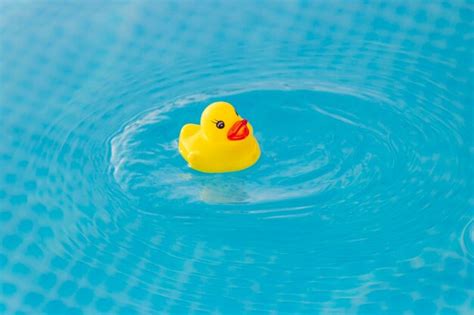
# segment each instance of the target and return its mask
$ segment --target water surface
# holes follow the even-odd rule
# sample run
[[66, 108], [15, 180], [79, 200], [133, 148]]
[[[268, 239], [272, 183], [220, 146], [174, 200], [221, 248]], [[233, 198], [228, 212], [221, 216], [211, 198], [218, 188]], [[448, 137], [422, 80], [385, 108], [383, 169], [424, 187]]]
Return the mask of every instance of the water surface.
[[[3, 1], [0, 5], [0, 275], [0, 313], [91, 314], [293, 313], [426, 314], [466, 314], [474, 310], [473, 272], [474, 260], [474, 233], [472, 185], [472, 98], [473, 84], [472, 51], [473, 8], [469, 1], [434, 2], [340, 1], [274, 1], [254, 3], [249, 1], [68, 3]], [[252, 123], [263, 153], [258, 163], [244, 172], [209, 175], [190, 170], [177, 152], [177, 138], [182, 124], [196, 122], [206, 105], [217, 100], [229, 101]]]

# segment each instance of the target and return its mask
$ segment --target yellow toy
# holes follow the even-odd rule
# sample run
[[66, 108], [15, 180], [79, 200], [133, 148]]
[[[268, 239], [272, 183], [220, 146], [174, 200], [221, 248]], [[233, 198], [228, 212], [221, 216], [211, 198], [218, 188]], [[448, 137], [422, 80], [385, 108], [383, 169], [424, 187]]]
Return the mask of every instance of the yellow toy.
[[179, 151], [190, 167], [201, 172], [212, 173], [217, 173], [237, 171], [245, 169], [253, 165], [260, 158], [260, 149], [256, 139], [253, 135], [253, 128], [246, 120], [241, 118], [231, 104], [224, 102], [216, 102], [209, 105], [204, 111], [201, 116], [200, 125], [192, 124], [186, 124], [181, 130], [179, 138]]

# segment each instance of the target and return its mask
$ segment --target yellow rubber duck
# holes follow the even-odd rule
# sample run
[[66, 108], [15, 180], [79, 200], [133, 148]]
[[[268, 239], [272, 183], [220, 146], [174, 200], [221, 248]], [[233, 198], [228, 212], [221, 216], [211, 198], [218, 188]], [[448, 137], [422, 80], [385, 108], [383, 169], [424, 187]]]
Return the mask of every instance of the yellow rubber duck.
[[257, 141], [253, 134], [253, 128], [247, 120], [241, 118], [232, 105], [226, 102], [219, 101], [208, 105], [201, 115], [200, 125], [192, 124], [187, 124], [182, 127], [179, 138], [179, 151], [190, 167], [201, 172], [212, 173], [218, 173], [238, 171], [249, 167], [256, 163], [260, 156], [260, 149]]

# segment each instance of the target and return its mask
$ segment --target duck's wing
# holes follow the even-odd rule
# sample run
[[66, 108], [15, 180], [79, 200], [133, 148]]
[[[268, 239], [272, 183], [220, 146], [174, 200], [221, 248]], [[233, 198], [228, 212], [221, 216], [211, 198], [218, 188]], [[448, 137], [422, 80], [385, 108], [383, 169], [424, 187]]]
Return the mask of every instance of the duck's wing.
[[200, 152], [198, 151], [192, 151], [191, 153], [190, 151], [187, 157], [187, 160], [190, 166], [194, 168], [199, 161], [200, 159]]

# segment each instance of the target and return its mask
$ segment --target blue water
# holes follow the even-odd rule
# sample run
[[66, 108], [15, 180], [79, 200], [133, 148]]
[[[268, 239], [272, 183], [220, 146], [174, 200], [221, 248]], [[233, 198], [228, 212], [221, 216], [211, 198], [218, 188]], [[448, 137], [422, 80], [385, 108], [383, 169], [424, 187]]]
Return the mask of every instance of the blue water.
[[[0, 314], [244, 314], [466, 314], [474, 312], [473, 125], [473, 9], [472, 1], [283, 1], [67, 2], [0, 1]], [[177, 138], [182, 124], [197, 123], [204, 106], [216, 100], [230, 101], [253, 126], [263, 152], [259, 162], [249, 170], [227, 174], [202, 174], [189, 169], [177, 151]]]

